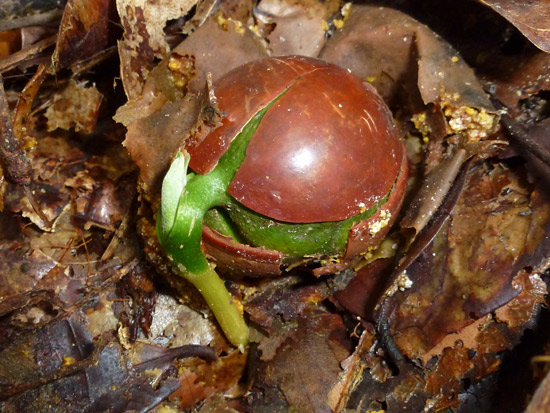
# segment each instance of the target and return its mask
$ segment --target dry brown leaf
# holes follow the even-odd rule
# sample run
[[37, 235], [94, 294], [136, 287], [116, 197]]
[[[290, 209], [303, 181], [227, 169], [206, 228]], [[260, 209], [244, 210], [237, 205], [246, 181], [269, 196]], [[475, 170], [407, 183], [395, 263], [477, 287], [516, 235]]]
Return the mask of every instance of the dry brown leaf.
[[512, 285], [512, 278], [525, 266], [538, 265], [540, 258], [537, 251], [546, 251], [542, 242], [545, 238], [543, 229], [550, 217], [548, 208], [533, 201], [538, 198], [516, 172], [499, 168], [484, 172], [482, 167], [472, 174], [469, 183], [451, 216], [450, 223], [443, 227], [430, 247], [426, 248], [414, 264], [407, 269], [407, 275], [412, 282], [410, 289], [395, 294], [390, 300], [397, 299], [393, 304], [392, 327], [397, 345], [409, 358], [421, 357], [451, 332], [455, 332], [506, 303], [520, 293]]
[[[421, 104], [420, 97], [416, 83], [416, 62], [411, 63], [416, 57], [413, 50], [414, 38], [414, 30], [418, 23], [404, 14], [392, 9], [361, 5], [352, 5], [343, 28], [336, 30], [321, 52], [320, 58], [349, 70], [362, 79], [371, 83], [384, 98], [386, 102], [395, 103], [399, 100], [403, 89], [410, 93], [406, 98], [408, 103], [416, 107]], [[391, 24], [391, 30], [387, 29]]]
[[81, 82], [71, 79], [68, 85], [59, 93], [54, 94], [50, 104], [45, 113], [47, 120], [48, 131], [52, 131], [58, 128], [67, 130], [73, 129], [77, 132], [81, 132], [87, 134], [92, 133], [96, 122], [100, 105], [103, 98], [102, 94], [93, 86], [87, 86], [85, 82]]
[[426, 392], [436, 396], [426, 401], [426, 407], [427, 411], [433, 410], [437, 411], [452, 407], [458, 406], [458, 393], [454, 390], [459, 387], [460, 379], [474, 366], [469, 356], [467, 349], [460, 347], [454, 347], [445, 350], [436, 365], [434, 369], [427, 378], [425, 388]]
[[21, 33], [19, 29], [16, 29], [7, 31], [0, 32], [0, 59], [4, 58], [10, 55], [21, 48]]
[[444, 160], [422, 181], [422, 185], [409, 205], [404, 218], [400, 223], [401, 228], [410, 229], [414, 230], [413, 237], [421, 231], [428, 223], [443, 201], [458, 173], [466, 156], [466, 151], [460, 148], [453, 156], [448, 159]]
[[413, 114], [421, 105], [420, 98], [425, 104], [438, 101], [445, 95], [455, 95], [457, 105], [492, 109], [491, 105], [473, 72], [461, 58], [457, 57], [457, 52], [427, 27], [400, 11], [385, 7], [358, 5], [353, 5], [343, 28], [336, 31], [321, 53], [321, 58], [350, 70], [361, 78], [372, 83], [387, 101], [393, 104], [398, 99], [403, 100]]
[[[146, 94], [135, 99], [119, 110], [115, 119], [128, 125], [128, 132], [124, 144], [140, 169], [140, 178], [144, 185], [143, 189], [149, 194], [158, 194], [161, 181], [170, 163], [175, 150], [179, 147], [190, 131], [196, 124], [204, 96], [200, 97], [206, 85], [206, 74], [211, 73], [214, 81], [229, 70], [243, 63], [266, 55], [266, 51], [254, 34], [247, 30], [243, 33], [238, 33], [232, 21], [225, 30], [217, 23], [216, 18], [211, 17], [173, 51], [174, 55], [192, 57], [195, 70], [191, 78], [185, 80], [186, 88], [189, 92], [183, 98], [172, 95], [175, 88], [173, 72], [169, 69], [170, 57], [161, 63], [152, 73], [145, 87]], [[174, 102], [166, 103], [171, 98], [177, 98]], [[149, 155], [153, 152], [157, 155], [153, 158]]]
[[47, 137], [45, 137], [37, 142], [37, 146], [30, 155], [33, 166], [34, 198], [42, 210], [43, 214], [52, 222], [54, 222], [54, 227], [50, 228], [34, 210], [24, 195], [23, 189], [19, 186], [10, 185], [10, 189], [4, 199], [6, 209], [16, 212], [20, 211], [41, 229], [50, 230], [55, 230], [55, 222], [66, 208], [70, 199], [70, 193], [62, 190], [66, 180], [82, 169], [82, 161], [83, 153], [78, 149], [67, 144], [66, 140]]
[[526, 2], [514, 0], [481, 0], [481, 3], [485, 4], [508, 20], [515, 26], [534, 44], [542, 50], [546, 52], [550, 52], [550, 30], [547, 23], [550, 19], [550, 6], [546, 0], [538, 0]]
[[328, 28], [327, 20], [338, 11], [339, 1], [320, 2], [313, 0], [298, 3], [293, 1], [285, 0], [261, 0], [255, 9], [255, 15], [261, 26], [267, 25], [271, 28], [265, 39], [269, 42], [268, 48], [272, 56], [287, 55], [297, 55], [317, 57], [326, 41], [325, 33]]
[[7, 314], [15, 308], [22, 307], [26, 303], [31, 301], [31, 297], [26, 296], [26, 293], [31, 292], [40, 282], [44, 277], [48, 277], [51, 271], [56, 265], [54, 260], [44, 256], [37, 251], [25, 255], [20, 251], [10, 251], [9, 249], [3, 248], [1, 252], [0, 267], [0, 273], [3, 275], [0, 278], [0, 294], [3, 298], [0, 307], [0, 314]]
[[275, 356], [277, 351], [285, 341], [296, 334], [297, 323], [293, 322], [283, 323], [279, 320], [275, 319], [272, 325], [272, 332], [269, 337], [259, 340], [258, 348], [261, 352], [260, 360], [264, 361], [271, 361]]
[[[346, 332], [341, 318], [336, 315], [311, 309], [303, 314], [303, 318], [298, 319], [299, 326], [296, 335], [285, 342], [272, 362], [259, 364], [257, 377], [249, 397], [254, 408], [260, 409], [263, 403], [268, 402], [271, 395], [267, 394], [273, 386], [279, 388], [291, 409], [296, 409], [303, 412], [329, 412], [329, 393], [337, 382], [342, 369], [340, 363], [350, 355], [349, 351], [341, 342], [334, 340], [342, 333]], [[268, 408], [269, 404], [263, 407]]]
[[196, 77], [190, 81], [189, 90], [196, 93], [203, 90], [206, 84], [206, 74], [211, 72], [213, 83], [227, 72], [236, 67], [256, 59], [267, 56], [267, 52], [264, 46], [256, 34], [234, 21], [224, 21], [219, 19], [220, 14], [214, 14], [201, 26], [194, 31], [193, 35], [189, 37], [174, 49], [174, 52], [181, 56], [193, 56], [195, 61]]
[[530, 321], [537, 307], [546, 302], [545, 297], [548, 291], [545, 283], [537, 272], [531, 273], [523, 270], [516, 276], [512, 282], [513, 287], [521, 291], [517, 296], [504, 306], [495, 311], [495, 315], [497, 320], [502, 322], [506, 322], [511, 329], [517, 329], [522, 325]]
[[90, 58], [108, 47], [114, 40], [112, 35], [116, 27], [113, 22], [115, 18], [112, 0], [69, 0], [64, 9], [55, 50], [52, 57], [51, 73], [55, 73], [64, 68]]
[[[247, 386], [242, 386], [242, 378], [248, 367], [248, 352], [243, 353], [237, 350], [230, 350], [229, 354], [218, 357], [215, 361], [205, 362], [201, 360], [199, 364], [195, 366], [194, 370], [202, 384], [207, 387], [214, 388], [218, 394], [222, 393], [231, 397], [240, 397], [247, 390]], [[191, 366], [194, 359], [183, 360], [183, 365], [187, 360]]]
[[353, 354], [341, 363], [343, 370], [339, 377], [338, 381], [330, 391], [328, 397], [328, 404], [333, 411], [338, 412], [344, 411], [350, 397], [360, 381], [365, 368], [367, 368], [367, 361], [369, 357], [368, 352], [372, 349], [375, 339], [374, 334], [365, 329], [362, 334]]
[[[140, 171], [140, 179], [143, 183], [143, 190], [150, 194], [160, 194], [161, 183], [171, 161], [174, 152], [188, 132], [197, 123], [201, 100], [191, 93], [183, 99], [164, 105], [161, 109], [150, 116], [134, 121], [129, 125], [124, 144]], [[155, 157], [151, 157], [151, 153], [155, 153]]]
[[121, 60], [121, 76], [126, 94], [129, 100], [140, 97], [144, 83], [148, 76], [149, 72], [154, 66], [154, 60], [163, 58], [169, 53], [169, 47], [165, 39], [164, 28], [168, 20], [174, 20], [185, 16], [197, 2], [196, 0], [163, 0], [152, 2], [141, 0], [117, 0], [117, 8], [124, 31], [124, 40], [118, 42], [119, 52]]
[[182, 409], [188, 409], [196, 405], [197, 403], [202, 401], [211, 395], [215, 392], [215, 388], [208, 387], [197, 381], [198, 377], [192, 372], [186, 370], [179, 378], [181, 385], [181, 387], [169, 396], [169, 401], [178, 398], [178, 406]]

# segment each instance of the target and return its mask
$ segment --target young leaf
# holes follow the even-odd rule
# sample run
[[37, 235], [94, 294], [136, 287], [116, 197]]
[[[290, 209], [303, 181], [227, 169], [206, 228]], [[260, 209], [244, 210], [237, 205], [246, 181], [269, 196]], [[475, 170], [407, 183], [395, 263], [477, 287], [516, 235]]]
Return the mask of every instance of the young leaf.
[[187, 172], [190, 156], [186, 153], [179, 152], [169, 168], [162, 185], [162, 193], [160, 211], [160, 216], [161, 220], [160, 227], [159, 236], [163, 238], [168, 237], [174, 225], [177, 213], [177, 209], [181, 199], [185, 194], [185, 189], [187, 182]]

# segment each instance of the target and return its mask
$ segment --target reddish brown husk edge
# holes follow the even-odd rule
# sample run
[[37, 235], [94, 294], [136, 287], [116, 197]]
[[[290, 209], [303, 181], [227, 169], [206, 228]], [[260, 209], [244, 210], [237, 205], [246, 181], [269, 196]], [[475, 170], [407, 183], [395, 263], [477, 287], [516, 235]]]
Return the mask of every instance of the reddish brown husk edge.
[[250, 276], [254, 277], [263, 276], [277, 276], [281, 274], [281, 266], [283, 262], [284, 255], [277, 251], [268, 249], [261, 247], [254, 247], [247, 245], [238, 243], [232, 238], [221, 234], [216, 231], [211, 229], [204, 225], [202, 242], [203, 248], [206, 254], [214, 258], [219, 272], [226, 274], [237, 276]]

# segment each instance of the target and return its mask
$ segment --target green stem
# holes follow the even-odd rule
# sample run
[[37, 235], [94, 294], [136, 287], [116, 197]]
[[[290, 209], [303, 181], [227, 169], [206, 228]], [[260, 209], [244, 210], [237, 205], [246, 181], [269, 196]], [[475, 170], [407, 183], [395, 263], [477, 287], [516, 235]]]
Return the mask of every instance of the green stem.
[[180, 153], [175, 159], [163, 181], [161, 205], [157, 219], [157, 236], [168, 258], [177, 272], [191, 282], [200, 291], [230, 342], [241, 349], [248, 343], [248, 329], [242, 315], [235, 306], [224, 284], [204, 255], [201, 246], [203, 220], [208, 210], [214, 207], [230, 204], [230, 199], [227, 190], [237, 170], [245, 158], [248, 145], [267, 110], [278, 98], [257, 113], [244, 127], [231, 143], [227, 151], [220, 159], [217, 166], [207, 175], [186, 174], [190, 155]]
[[191, 282], [198, 290], [202, 295], [226, 336], [229, 341], [243, 351], [248, 341], [248, 327], [245, 322], [241, 313], [237, 308], [232, 297], [225, 287], [224, 283], [211, 266], [205, 272], [198, 274], [186, 273], [185, 278]]

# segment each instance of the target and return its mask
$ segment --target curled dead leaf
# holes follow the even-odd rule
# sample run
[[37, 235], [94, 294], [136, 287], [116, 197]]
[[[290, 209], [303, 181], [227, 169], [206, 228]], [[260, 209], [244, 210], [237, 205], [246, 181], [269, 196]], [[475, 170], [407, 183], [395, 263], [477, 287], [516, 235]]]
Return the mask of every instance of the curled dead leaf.
[[440, 206], [447, 195], [453, 182], [457, 176], [466, 156], [466, 151], [460, 148], [453, 156], [448, 159], [444, 160], [434, 169], [430, 173], [422, 182], [422, 186], [408, 206], [405, 217], [400, 223], [401, 228], [414, 230], [413, 238], [417, 234], [424, 228]]
[[299, 3], [283, 0], [261, 0], [254, 10], [255, 16], [259, 23], [260, 30], [266, 32], [265, 37], [269, 44], [270, 54], [274, 56], [287, 55], [298, 55], [314, 57], [318, 56], [326, 41], [326, 32], [329, 18], [338, 11], [339, 1], [330, 1], [326, 2], [308, 1]]
[[550, 52], [550, 35], [547, 23], [550, 18], [550, 8], [547, 2], [542, 0], [538, 0], [525, 3], [514, 0], [481, 0], [481, 2], [500, 14], [515, 26], [534, 44], [542, 50], [546, 52]]

